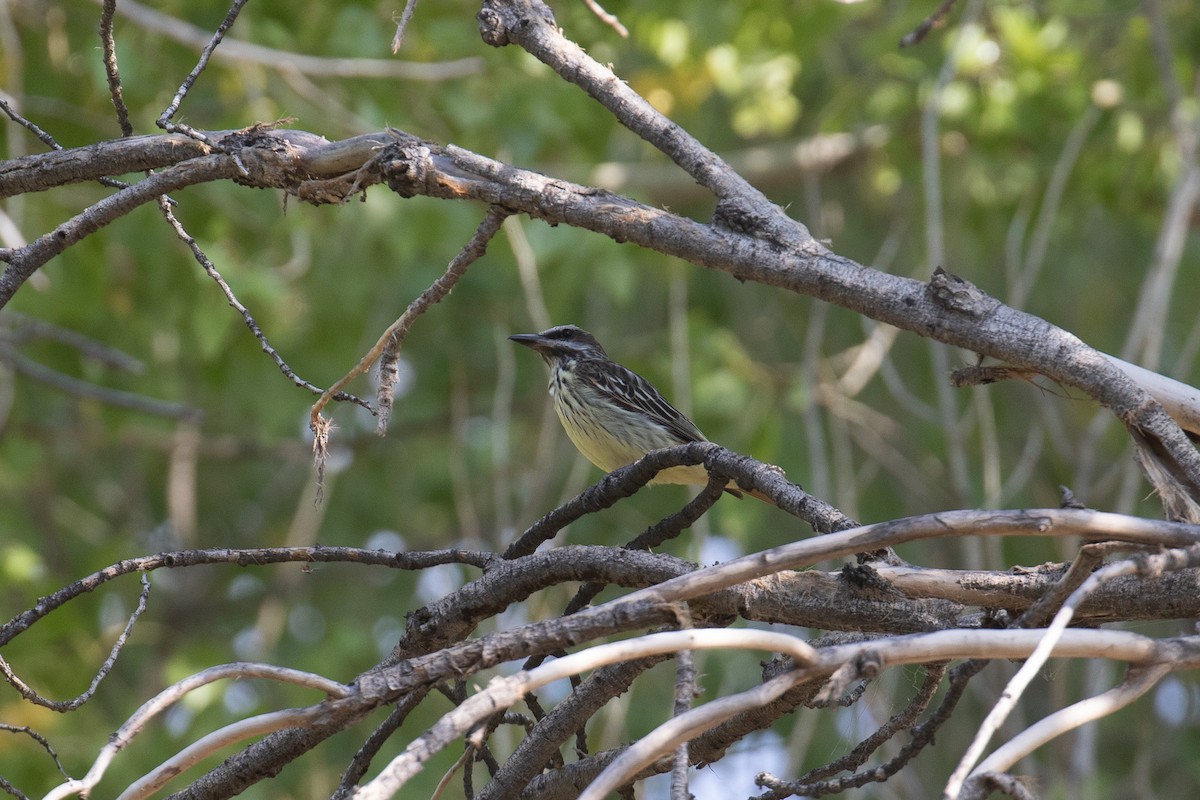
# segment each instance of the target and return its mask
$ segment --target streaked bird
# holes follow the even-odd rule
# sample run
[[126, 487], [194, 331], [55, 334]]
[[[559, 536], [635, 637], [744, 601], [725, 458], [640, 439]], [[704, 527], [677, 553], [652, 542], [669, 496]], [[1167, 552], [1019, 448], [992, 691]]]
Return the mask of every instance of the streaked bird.
[[[636, 373], [612, 360], [593, 335], [574, 325], [560, 325], [536, 334], [516, 334], [508, 338], [538, 352], [551, 369], [549, 389], [558, 416], [569, 438], [588, 460], [607, 473], [629, 464], [654, 450], [707, 439], [693, 422], [671, 405], [653, 385]], [[709, 475], [702, 465], [670, 467], [658, 473], [651, 484], [707, 485]], [[740, 498], [744, 492], [731, 481], [726, 491]], [[770, 503], [770, 498], [752, 490], [751, 495]]]

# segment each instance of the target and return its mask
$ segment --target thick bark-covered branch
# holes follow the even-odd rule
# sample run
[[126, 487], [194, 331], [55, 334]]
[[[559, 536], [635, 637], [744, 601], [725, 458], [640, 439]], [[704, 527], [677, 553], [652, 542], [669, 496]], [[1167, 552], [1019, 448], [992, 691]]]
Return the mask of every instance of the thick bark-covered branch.
[[[1029, 368], [1065, 385], [1076, 387], [1109, 408], [1137, 435], [1140, 444], [1169, 466], [1165, 472], [1194, 497], [1200, 497], [1200, 455], [1161, 407], [1125, 373], [1067, 331], [990, 298], [964, 279], [939, 271], [929, 283], [875, 271], [817, 245], [796, 249], [780, 246], [753, 228], [739, 232], [722, 225], [700, 223], [599, 189], [569, 183], [498, 162], [453, 146], [443, 147], [395, 130], [330, 143], [307, 132], [254, 129], [212, 138], [225, 152], [179, 159], [174, 166], [113, 195], [25, 247], [0, 251], [8, 266], [0, 280], [1, 306], [37, 268], [73, 243], [157, 196], [192, 184], [232, 178], [248, 186], [283, 189], [311, 203], [340, 202], [382, 181], [401, 195], [477, 200], [557, 224], [577, 226], [727, 273], [740, 280], [756, 281], [837, 304], [879, 321], [1021, 367]], [[16, 187], [61, 185], [129, 168], [134, 163], [127, 139], [18, 160], [0, 176], [0, 196]], [[161, 167], [179, 137], [144, 137]], [[40, 157], [51, 165], [38, 182]], [[193, 155], [199, 148], [190, 144], [179, 152]]]
[[[254, 130], [209, 136], [226, 152], [184, 158], [202, 151], [198, 142], [181, 145], [174, 167], [117, 193], [25, 247], [0, 252], [9, 265], [0, 281], [0, 304], [4, 304], [31, 273], [74, 242], [163, 193], [197, 183], [230, 178], [254, 187], [283, 189], [311, 202], [341, 202], [372, 184], [383, 182], [402, 195], [479, 200], [557, 224], [574, 225], [728, 273], [740, 280], [752, 280], [838, 304], [879, 321], [1018, 366], [1027, 367], [1064, 384], [1076, 387], [1110, 408], [1130, 427], [1143, 432], [1179, 465], [1176, 476], [1200, 497], [1200, 457], [1154, 401], [1121, 371], [1073, 335], [1041, 319], [1006, 306], [954, 275], [939, 274], [929, 283], [879, 272], [817, 246], [789, 250], [761, 237], [759, 229], [739, 233], [723, 226], [703, 224], [599, 189], [572, 184], [498, 162], [453, 146], [443, 147], [397, 131], [329, 142], [306, 132]], [[142, 137], [148, 157], [138, 160], [128, 139], [16, 160], [0, 176], [0, 194], [90, 179], [122, 170], [166, 165], [181, 137]]]

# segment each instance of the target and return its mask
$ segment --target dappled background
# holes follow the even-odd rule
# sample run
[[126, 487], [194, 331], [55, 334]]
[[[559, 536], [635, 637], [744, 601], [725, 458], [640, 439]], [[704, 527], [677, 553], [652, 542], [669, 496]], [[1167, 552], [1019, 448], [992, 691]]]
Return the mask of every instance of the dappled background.
[[[853, 314], [577, 231], [513, 217], [448, 299], [418, 321], [407, 340], [390, 434], [376, 438], [373, 417], [350, 404], [337, 407], [324, 503], [316, 506], [307, 419], [313, 398], [282, 375], [154, 208], [145, 207], [68, 250], [21, 290], [0, 319], [0, 615], [8, 619], [54, 589], [118, 559], [174, 548], [327, 544], [414, 550], [456, 545], [497, 550], [540, 515], [599, 476], [570, 446], [547, 404], [544, 366], [505, 337], [571, 321], [593, 331], [614, 357], [651, 379], [716, 442], [781, 466], [794, 481], [864, 522], [947, 508], [1057, 505], [1060, 484], [1097, 509], [1161, 513], [1131, 463], [1127, 435], [1091, 402], [1048, 383], [949, 390], [945, 375], [975, 357], [880, 327]], [[967, 3], [917, 46], [897, 47], [933, 5], [870, 2], [611, 3], [630, 36], [623, 38], [580, 3], [554, 5], [560, 26], [670, 117], [724, 156], [840, 254], [885, 270], [924, 279], [938, 265], [1106, 350], [1196, 384], [1200, 245], [1193, 234], [1160, 296], [1143, 296], [1172, 189], [1187, 166], [1175, 125], [1195, 127], [1200, 20], [1185, 0], [1134, 8], [1087, 0], [1050, 9], [1026, 3]], [[200, 130], [230, 129], [275, 120], [334, 139], [392, 127], [707, 220], [714, 204], [688, 177], [523, 51], [483, 46], [469, 5], [421, 5], [394, 60], [431, 63], [434, 80], [333, 75], [284, 56], [213, 61], [178, 116]], [[362, 203], [317, 208], [220, 183], [179, 192], [176, 212], [297, 374], [322, 387], [341, 377], [468, 239], [484, 209], [371, 189]], [[349, 679], [392, 648], [406, 613], [471, 577], [456, 566], [418, 576], [340, 565], [218, 568], [154, 575], [154, 597], [104, 695], [68, 722], [0, 693], [0, 719], [47, 733], [76, 774], [108, 732], [158, 687], [212, 663], [253, 658]], [[0, 92], [66, 148], [118, 136], [95, 35], [99, 5], [20, 1], [0, 7]], [[137, 598], [129, 579], [52, 616], [3, 654], [42, 693], [63, 698], [83, 690]], [[240, 16], [230, 36], [284, 52], [333, 58], [388, 59], [395, 4], [255, 2]], [[135, 3], [118, 3], [117, 50], [136, 133], [148, 133], [196, 59], [188, 28], [165, 31]], [[1198, 744], [1196, 684], [1169, 679], [1160, 690], [1161, 715], [1147, 702], [1099, 727], [1101, 765], [1072, 762], [1071, 739], [1044, 755], [1108, 788], [1157, 764], [1122, 761], [1130, 740], [1179, 724], [1183, 735], [1156, 750], [1163, 763]], [[798, 521], [756, 503], [725, 498], [672, 552], [705, 563], [809, 535]], [[792, 763], [750, 765], [785, 773], [841, 755], [907, 688], [901, 671], [870, 691], [879, 702], [777, 730]], [[194, 695], [167, 720], [161, 755], [226, 719], [303, 700], [290, 689], [240, 684]], [[925, 565], [1002, 568], [1063, 558], [1057, 542], [915, 543], [903, 554]], [[3, 247], [36, 237], [110, 191], [98, 185], [15, 198], [0, 205]], [[562, 540], [618, 545], [683, 502], [685, 489], [664, 486], [572, 526]], [[606, 725], [592, 731], [594, 751], [639, 735], [669, 712], [661, 698], [639, 704], [644, 687], [620, 699]], [[27, 740], [0, 745], [0, 774], [28, 789], [48, 780], [46, 760]], [[326, 796], [357, 740], [342, 736], [321, 750], [329, 774], [283, 777], [296, 796]], [[756, 655], [699, 659], [712, 698], [758, 671]], [[204, 417], [113, 407], [66, 378], [192, 408]], [[208, 0], [154, 6], [207, 37], [228, 9]], [[157, 762], [144, 744], [119, 759], [106, 786], [121, 785]], [[11, 122], [0, 126], [0, 155], [9, 159], [46, 146]], [[1105, 665], [1064, 668], [1045, 691], [1066, 693], [1075, 681], [1108, 681]], [[558, 613], [567, 591], [520, 613]], [[912, 776], [891, 790], [928, 796]]]

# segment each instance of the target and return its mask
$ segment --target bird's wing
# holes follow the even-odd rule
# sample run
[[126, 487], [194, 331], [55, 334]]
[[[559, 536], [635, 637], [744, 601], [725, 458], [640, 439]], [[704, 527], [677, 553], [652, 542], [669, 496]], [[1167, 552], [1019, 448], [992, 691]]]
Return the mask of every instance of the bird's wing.
[[645, 414], [679, 438], [681, 443], [707, 440], [695, 424], [669, 403], [651, 383], [633, 371], [614, 362], [602, 366], [594, 362], [584, 361], [577, 364], [576, 371], [578, 377], [589, 382], [593, 387], [616, 405], [629, 411]]

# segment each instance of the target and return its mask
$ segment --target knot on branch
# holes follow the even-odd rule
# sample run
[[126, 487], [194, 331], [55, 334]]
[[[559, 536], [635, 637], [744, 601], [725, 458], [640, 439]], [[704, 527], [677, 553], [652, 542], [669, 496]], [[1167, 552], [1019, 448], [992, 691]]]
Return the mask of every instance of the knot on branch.
[[514, 43], [520, 43], [525, 32], [539, 24], [557, 27], [555, 18], [550, 8], [539, 0], [485, 0], [477, 16], [481, 37], [486, 44], [495, 47], [501, 47]]
[[845, 584], [864, 597], [883, 600], [903, 599], [905, 595], [879, 574], [877, 570], [865, 563], [844, 564], [841, 573], [841, 577]]
[[989, 296], [969, 281], [946, 271], [939, 266], [935, 270], [927, 287], [927, 293], [934, 303], [950, 311], [973, 318], [985, 317], [1001, 305], [999, 301]]
[[389, 189], [404, 198], [411, 198], [425, 193], [424, 189], [429, 175], [429, 162], [433, 154], [432, 148], [415, 140], [410, 142], [398, 143], [391, 146], [381, 155], [379, 162], [383, 167]]
[[238, 171], [233, 178], [235, 183], [252, 187], [279, 186], [296, 186], [299, 182], [297, 164], [302, 151], [286, 139], [277, 135], [265, 125], [256, 125], [249, 128], [228, 134], [218, 142], [219, 148], [230, 156], [237, 163]]
[[765, 214], [743, 199], [727, 197], [720, 200], [717, 205], [713, 217], [713, 223], [715, 227], [742, 235], [756, 236], [766, 229], [770, 220]]

